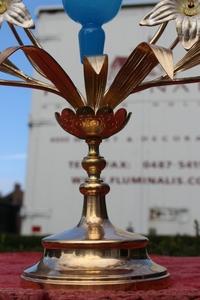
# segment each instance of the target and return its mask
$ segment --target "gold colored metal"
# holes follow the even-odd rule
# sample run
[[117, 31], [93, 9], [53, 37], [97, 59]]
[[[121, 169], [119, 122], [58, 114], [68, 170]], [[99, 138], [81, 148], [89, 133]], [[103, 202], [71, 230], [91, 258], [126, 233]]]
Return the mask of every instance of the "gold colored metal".
[[23, 46], [24, 45], [22, 40], [18, 33], [13, 24], [9, 23], [8, 24], [15, 38], [20, 46]]
[[[24, 19], [20, 15], [20, 11], [14, 6], [15, 23], [9, 25], [20, 46], [7, 49], [0, 54], [0, 71], [5, 72], [21, 80], [0, 80], [0, 85], [16, 86], [48, 91], [62, 97], [72, 106], [74, 110], [67, 108], [60, 113], [56, 113], [56, 118], [61, 127], [70, 134], [85, 140], [89, 148], [88, 155], [82, 160], [82, 165], [88, 175], [87, 180], [79, 188], [84, 197], [84, 202], [81, 220], [75, 228], [43, 239], [44, 255], [40, 262], [22, 273], [22, 277], [27, 282], [34, 283], [47, 288], [51, 286], [57, 287], [96, 288], [129, 289], [165, 287], [169, 276], [167, 269], [156, 264], [149, 258], [146, 250], [148, 239], [138, 234], [121, 230], [112, 225], [108, 217], [105, 198], [110, 188], [101, 178], [101, 173], [106, 164], [105, 159], [99, 155], [99, 146], [101, 141], [117, 133], [125, 127], [130, 118], [125, 109], [112, 110], [131, 94], [156, 86], [200, 82], [200, 76], [174, 79], [173, 75], [191, 68], [200, 63], [199, 16], [199, 1], [195, 0], [182, 1], [172, 0], [161, 0], [149, 14], [141, 21], [141, 25], [161, 25], [148, 44], [144, 42], [136, 47], [118, 73], [110, 87], [106, 90], [108, 67], [108, 59], [107, 55], [87, 57], [83, 59], [86, 99], [83, 97], [69, 76], [57, 62], [42, 48], [32, 32], [28, 29], [24, 29], [32, 45], [26, 47], [13, 24], [25, 27], [33, 26], [33, 22], [26, 8], [22, 6]], [[31, 64], [44, 79], [45, 83], [25, 74], [10, 61], [10, 57], [19, 50], [23, 51]], [[178, 37], [167, 49], [155, 45], [164, 32], [168, 21], [175, 19]], [[172, 51], [180, 41], [186, 49], [191, 48], [188, 52], [174, 67]], [[151, 81], [143, 81], [149, 74], [159, 63], [166, 74]], [[6, 19], [5, 8], [0, 6], [1, 22]], [[0, 1], [0, 5], [5, 2]], [[20, 4], [21, 0], [16, 3]]]
[[108, 217], [105, 200], [105, 195], [109, 192], [110, 188], [100, 177], [102, 171], [106, 165], [106, 161], [99, 154], [99, 146], [101, 142], [101, 138], [89, 138], [86, 142], [89, 148], [88, 156], [83, 159], [82, 164], [88, 175], [88, 179], [80, 186], [80, 191], [84, 197], [84, 205], [81, 219], [78, 225], [71, 230], [55, 235], [44, 238], [42, 242], [44, 249], [44, 255], [40, 262], [23, 272], [22, 278], [45, 287], [52, 286], [61, 286], [67, 288], [74, 287], [106, 288], [119, 289], [130, 288], [134, 289], [139, 287], [141, 283], [155, 288], [156, 282], [164, 281], [169, 275], [166, 269], [154, 263], [147, 255], [146, 248], [148, 242], [147, 238], [135, 233], [132, 233], [118, 229], [111, 224]]
[[117, 133], [123, 129], [126, 125], [129, 120], [131, 113], [127, 114], [126, 109], [120, 109], [114, 113], [112, 109], [108, 107], [101, 108], [95, 113], [93, 109], [88, 106], [80, 108], [75, 112], [68, 108], [63, 110], [61, 114], [57, 113], [55, 115], [57, 120], [59, 124], [64, 130], [73, 135], [81, 139], [95, 138], [99, 138], [104, 139], [109, 137]]
[[169, 49], [173, 50], [178, 44], [179, 42], [179, 38], [177, 37], [170, 46]]
[[0, 14], [4, 14], [6, 12], [7, 8], [7, 1], [3, 0], [1, 0], [0, 3]]
[[177, 33], [180, 41], [185, 49], [190, 49], [199, 39], [199, 30], [200, 22], [199, 18], [200, 12], [200, 5], [199, 0], [179, 0], [181, 1], [173, 0], [162, 0], [141, 20], [140, 25], [147, 26], [153, 26], [162, 24], [170, 21], [175, 19]]
[[108, 70], [108, 55], [103, 55], [105, 56], [85, 57], [83, 61], [84, 68], [85, 86], [87, 97], [87, 105], [91, 107], [95, 110], [98, 109], [105, 92]]
[[130, 95], [131, 91], [139, 85], [159, 62], [171, 79], [173, 76], [173, 62], [172, 53], [170, 49], [163, 48], [153, 45], [145, 43], [142, 43], [136, 47], [118, 73], [105, 96], [104, 97], [101, 106], [107, 105], [114, 108], [122, 102], [126, 98]]
[[199, 1], [195, 0], [182, 0], [181, 3], [180, 8], [181, 12], [187, 16], [194, 16], [199, 14], [200, 12], [200, 8]]
[[31, 88], [43, 91], [50, 92], [59, 96], [61, 96], [60, 92], [54, 87], [49, 86], [51, 85], [46, 85], [40, 82], [41, 83], [37, 83], [34, 79], [34, 81], [24, 82], [22, 81], [0, 80], [0, 85], [4, 86], [21, 87], [27, 88]]
[[182, 72], [192, 68], [200, 64], [200, 41], [198, 41], [185, 55], [179, 62], [175, 65], [174, 70], [175, 73], [180, 72]]
[[[199, 63], [200, 56], [198, 43], [191, 48], [185, 56], [174, 68], [173, 64], [172, 51], [176, 46], [179, 40], [178, 37], [168, 49], [154, 45], [163, 33], [167, 24], [167, 20], [158, 30], [151, 40], [151, 44], [142, 43], [136, 47], [129, 57], [126, 62], [117, 75], [107, 92], [105, 92], [108, 69], [108, 58], [106, 55], [94, 57], [86, 57], [84, 60], [84, 70], [86, 94], [87, 99], [84, 98], [69, 77], [61, 67], [48, 53], [43, 50], [32, 33], [29, 29], [25, 29], [27, 35], [34, 46], [24, 46], [22, 40], [13, 25], [9, 24], [18, 42], [22, 46], [15, 48], [7, 49], [0, 54], [0, 69], [3, 71], [20, 78], [22, 82], [10, 80], [0, 80], [0, 85], [21, 86], [29, 88], [34, 88], [42, 90], [47, 90], [56, 94], [66, 99], [74, 109], [87, 106], [92, 107], [96, 113], [99, 108], [108, 107], [115, 108], [131, 94], [154, 86], [158, 86], [175, 84], [184, 81], [184, 83], [199, 82], [199, 77], [187, 78], [183, 78], [172, 80], [167, 79], [169, 78], [173, 79], [173, 74], [191, 68]], [[38, 73], [46, 79], [50, 80], [51, 83], [39, 81], [25, 74], [17, 68], [7, 64], [8, 58], [14, 53], [20, 49], [22, 50]], [[149, 82], [144, 82], [144, 80], [151, 71], [158, 63], [162, 66], [167, 75], [161, 77]], [[91, 127], [94, 121], [84, 120], [85, 127]]]
[[[37, 73], [41, 75], [42, 77], [47, 78], [48, 78], [42, 71], [34, 61], [25, 53], [25, 55]], [[24, 44], [22, 40], [17, 31], [13, 25], [13, 24], [8, 23], [10, 28], [14, 35], [17, 41], [20, 46], [24, 46]], [[36, 47], [41, 48], [40, 44], [37, 41], [36, 43], [36, 39], [31, 31], [27, 29], [25, 29], [25, 31], [30, 40]]]
[[164, 31], [167, 26], [168, 22], [166, 22], [160, 25], [160, 26], [154, 35], [150, 40], [149, 43], [152, 44], [156, 44], [156, 43], [160, 38], [162, 35]]
[[[22, 50], [30, 59], [32, 61], [38, 66], [42, 73], [44, 73], [47, 77], [54, 85], [60, 93], [60, 96], [64, 98], [76, 109], [80, 107], [84, 106], [84, 100], [68, 75], [56, 61], [44, 50], [40, 48], [33, 46], [20, 46], [16, 47], [12, 47], [7, 49], [0, 54], [0, 65], [6, 61], [10, 56], [20, 50]], [[52, 89], [52, 84], [48, 86]], [[42, 87], [45, 86], [42, 82]], [[28, 88], [28, 83], [27, 86]], [[38, 85], [39, 88], [39, 83]]]
[[13, 64], [8, 60], [0, 66], [0, 71], [11, 75], [14, 76], [15, 76], [24, 80], [29, 80], [29, 76], [28, 76], [25, 74], [20, 70]]
[[162, 77], [156, 80], [148, 81], [143, 83], [136, 88], [132, 90], [132, 93], [136, 93], [150, 88], [162, 86], [167, 86], [185, 84], [193, 84], [199, 82], [200, 82], [200, 76], [196, 76], [194, 77], [176, 78], [172, 80], [166, 77]]
[[[173, 79], [173, 81], [168, 78], [168, 76], [164, 76], [154, 80], [145, 82], [138, 86], [134, 89], [133, 88], [132, 93], [134, 93], [147, 89], [158, 86], [176, 85], [181, 84], [188, 84], [193, 83], [200, 82], [200, 76], [187, 77], [183, 78], [177, 78]], [[188, 70], [200, 64], [200, 41], [198, 41], [185, 55], [174, 67], [174, 75], [181, 72]], [[177, 40], [175, 40], [174, 45], [178, 44], [177, 43]]]
[[24, 29], [26, 33], [33, 45], [39, 48], [42, 48], [41, 44], [39, 42], [36, 38], [31, 30], [27, 28]]
[[[105, 92], [108, 69], [108, 57], [105, 55], [94, 57], [86, 57], [84, 60], [84, 70], [86, 94], [87, 98], [86, 100], [75, 86], [68, 75], [54, 59], [49, 54], [44, 51], [32, 32], [25, 27], [33, 26], [32, 19], [24, 5], [23, 14], [25, 18], [21, 24], [15, 23], [23, 27], [33, 46], [24, 46], [22, 39], [13, 25], [8, 21], [10, 27], [20, 46], [21, 47], [4, 50], [0, 55], [0, 70], [23, 80], [19, 82], [14, 80], [0, 80], [0, 85], [21, 86], [28, 88], [35, 88], [52, 92], [66, 99], [74, 109], [87, 106], [93, 108], [95, 112], [100, 108], [107, 106], [113, 108], [117, 106], [131, 94], [154, 86], [158, 86], [175, 84], [184, 81], [184, 83], [199, 82], [199, 77], [187, 78], [181, 78], [169, 81], [168, 77], [173, 79], [173, 74], [189, 69], [199, 64], [200, 59], [199, 42], [199, 30], [198, 7], [200, 7], [198, 1], [194, 0], [190, 0], [180, 3], [175, 0], [161, 0], [144, 18], [141, 22], [141, 25], [145, 25], [152, 26], [160, 24], [161, 26], [150, 40], [150, 44], [142, 43], [133, 51], [117, 75], [107, 92]], [[25, 74], [9, 61], [7, 58], [20, 49], [24, 52], [31, 64], [40, 75], [52, 83], [39, 81]], [[163, 48], [155, 45], [163, 33], [168, 23], [171, 19], [175, 19], [179, 38], [178, 37], [168, 49]], [[179, 39], [184, 43], [190, 45], [190, 49], [186, 55], [173, 68], [172, 51], [178, 43]], [[144, 82], [144, 80], [151, 71], [158, 63], [162, 66], [167, 75], [149, 82]], [[180, 11], [183, 6], [188, 7], [191, 11], [195, 9], [195, 15], [192, 19], [189, 13], [180, 17]], [[15, 11], [16, 20], [20, 19], [20, 11]], [[183, 22], [183, 17], [185, 17], [187, 22]], [[191, 49], [191, 47], [197, 40], [197, 42]], [[11, 10], [15, 8], [10, 5]], [[89, 124], [87, 120], [85, 127]]]
[[16, 25], [25, 28], [32, 28], [34, 27], [34, 23], [26, 7], [22, 2], [22, 0], [0, 0], [0, 28], [4, 21], [6, 21], [10, 24]]

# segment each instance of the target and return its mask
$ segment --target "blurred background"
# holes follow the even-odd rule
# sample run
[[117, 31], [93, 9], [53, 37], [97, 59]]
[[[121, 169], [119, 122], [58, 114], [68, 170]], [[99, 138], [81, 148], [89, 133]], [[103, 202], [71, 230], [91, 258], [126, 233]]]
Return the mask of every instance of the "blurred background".
[[[155, 88], [129, 97], [122, 105], [134, 114], [125, 129], [119, 134], [104, 142], [101, 148], [102, 154], [108, 161], [108, 165], [102, 176], [111, 187], [111, 191], [107, 198], [109, 215], [114, 224], [131, 231], [154, 235], [184, 235], [199, 236], [200, 160], [200, 137], [199, 124], [200, 102], [199, 96], [200, 84]], [[54, 113], [69, 106], [64, 100], [44, 92], [4, 87], [0, 86], [1, 103], [0, 116], [0, 232], [27, 235], [44, 235], [57, 232], [75, 225], [79, 221], [82, 207], [82, 198], [79, 192], [79, 186], [86, 176], [79, 163], [88, 151], [85, 143], [64, 132], [55, 122]], [[83, 72], [79, 57], [78, 40], [77, 36], [80, 26], [72, 22], [62, 10], [61, 1], [36, 0], [32, 1], [24, 1], [36, 22], [35, 34], [43, 46], [65, 69], [79, 89], [84, 93]], [[108, 82], [108, 86], [131, 52], [138, 43], [149, 40], [156, 28], [141, 28], [138, 24], [145, 14], [151, 10], [154, 2], [146, 1], [124, 1], [120, 13], [112, 22], [105, 25], [106, 37], [105, 53], [109, 55], [110, 68]], [[0, 51], [17, 44], [5, 22], [0, 32]], [[13, 55], [13, 61], [27, 73], [37, 76], [26, 59], [22, 54]], [[169, 46], [175, 37], [174, 25], [169, 27], [164, 38], [158, 43], [163, 46]], [[159, 77], [163, 72], [159, 66], [150, 74], [149, 79]], [[185, 53], [179, 46], [175, 54], [175, 61]], [[24, 40], [28, 42], [22, 30], [18, 29]], [[198, 74], [198, 67], [189, 74]], [[1, 73], [1, 79], [8, 77]]]

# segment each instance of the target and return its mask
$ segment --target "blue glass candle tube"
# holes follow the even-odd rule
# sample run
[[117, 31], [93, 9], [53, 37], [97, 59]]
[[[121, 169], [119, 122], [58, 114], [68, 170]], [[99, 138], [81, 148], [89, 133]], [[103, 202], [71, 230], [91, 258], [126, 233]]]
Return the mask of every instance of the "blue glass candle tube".
[[82, 25], [82, 27], [79, 33], [79, 37], [80, 55], [82, 60], [84, 56], [91, 56], [102, 55], [104, 50], [105, 36], [104, 30], [102, 29], [102, 25], [113, 19], [119, 11], [122, 1], [123, 0], [62, 0], [64, 8], [69, 17]]

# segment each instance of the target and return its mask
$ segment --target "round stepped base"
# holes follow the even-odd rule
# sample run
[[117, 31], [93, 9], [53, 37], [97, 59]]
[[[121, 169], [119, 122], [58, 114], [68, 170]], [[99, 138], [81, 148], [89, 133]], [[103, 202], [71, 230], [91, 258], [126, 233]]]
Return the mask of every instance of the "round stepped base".
[[23, 271], [22, 278], [37, 285], [48, 288], [49, 287], [71, 288], [92, 289], [106, 288], [109, 289], [154, 289], [163, 288], [169, 285], [168, 274], [167, 269], [153, 262], [147, 255], [146, 246], [148, 241], [144, 236], [115, 229], [111, 224], [107, 224], [107, 230], [110, 229], [109, 232], [115, 239], [106, 238], [108, 239], [94, 241], [80, 239], [75, 241], [71, 238], [84, 233], [84, 229], [77, 227], [70, 231], [65, 232], [59, 235], [49, 237], [43, 240], [43, 244], [45, 249], [43, 258], [37, 264]]

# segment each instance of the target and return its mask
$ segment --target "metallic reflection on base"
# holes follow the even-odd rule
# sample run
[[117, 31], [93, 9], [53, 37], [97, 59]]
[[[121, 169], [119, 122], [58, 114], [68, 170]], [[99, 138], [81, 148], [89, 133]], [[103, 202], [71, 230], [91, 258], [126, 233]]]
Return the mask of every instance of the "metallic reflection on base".
[[[102, 226], [108, 233], [109, 239], [105, 239], [100, 241], [87, 241], [81, 240], [79, 235], [79, 241], [70, 240], [70, 237], [83, 233], [82, 239], [87, 231], [85, 224], [81, 224], [72, 230], [64, 232], [59, 235], [48, 237], [43, 240], [43, 244], [45, 248], [44, 255], [40, 262], [24, 271], [22, 278], [39, 284], [46, 287], [58, 285], [64, 287], [76, 286], [83, 287], [89, 287], [93, 289], [100, 287], [105, 287], [114, 289], [118, 288], [129, 289], [133, 288], [138, 289], [141, 283], [143, 283], [142, 288], [156, 288], [156, 281], [159, 281], [160, 287], [164, 288], [160, 281], [166, 279], [169, 275], [166, 269], [153, 262], [148, 256], [146, 251], [147, 239], [139, 235], [116, 229], [108, 220]], [[111, 235], [116, 238], [118, 235], [118, 240], [115, 239], [111, 240]], [[65, 239], [63, 240], [58, 240], [61, 236]]]
[[88, 156], [83, 159], [82, 165], [88, 174], [88, 178], [80, 187], [80, 191], [84, 196], [84, 205], [81, 219], [77, 227], [71, 230], [47, 237], [42, 242], [44, 249], [44, 255], [39, 263], [28, 269], [23, 272], [22, 278], [32, 283], [36, 283], [40, 286], [47, 288], [52, 285], [55, 287], [81, 287], [93, 289], [100, 287], [116, 289], [137, 289], [140, 285], [143, 288], [155, 288], [157, 282], [158, 288], [163, 288], [165, 283], [167, 283], [166, 279], [169, 275], [166, 268], [158, 265], [151, 261], [146, 252], [146, 247], [148, 243], [148, 239], [138, 234], [124, 231], [113, 226], [109, 220], [106, 207], [105, 196], [109, 191], [109, 186], [101, 180], [100, 175], [106, 164], [104, 158], [99, 155], [99, 145], [102, 140], [96, 139], [86, 140], [89, 147], [89, 151]]

